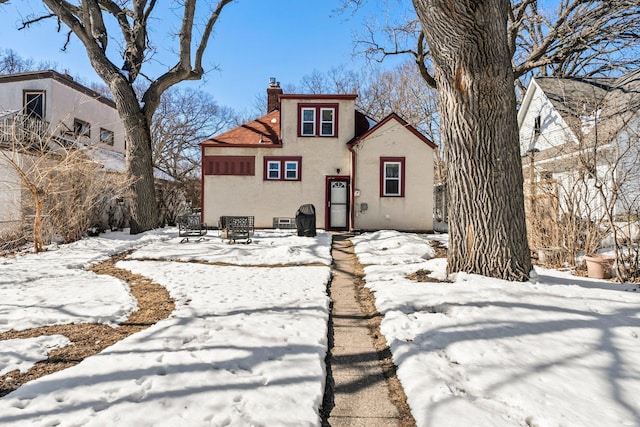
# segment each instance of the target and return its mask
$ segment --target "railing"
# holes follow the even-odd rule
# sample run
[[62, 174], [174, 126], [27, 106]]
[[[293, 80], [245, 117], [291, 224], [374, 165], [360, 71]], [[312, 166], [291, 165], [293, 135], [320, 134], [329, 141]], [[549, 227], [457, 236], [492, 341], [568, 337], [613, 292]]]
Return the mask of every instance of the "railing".
[[41, 142], [50, 136], [50, 124], [51, 123], [22, 114], [16, 114], [11, 116], [0, 118], [0, 142], [7, 143], [37, 142]]

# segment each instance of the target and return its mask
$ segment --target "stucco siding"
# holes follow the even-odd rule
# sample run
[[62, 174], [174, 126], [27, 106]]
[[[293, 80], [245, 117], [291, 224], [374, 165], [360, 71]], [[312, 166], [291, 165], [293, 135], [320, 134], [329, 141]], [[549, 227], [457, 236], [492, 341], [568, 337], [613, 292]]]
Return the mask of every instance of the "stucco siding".
[[[355, 197], [355, 213], [354, 228], [364, 230], [393, 228], [399, 230], [433, 230], [433, 150], [422, 141], [396, 121], [391, 120], [353, 148], [356, 154], [356, 180], [354, 188], [359, 195]], [[380, 197], [380, 178], [381, 172], [380, 159], [384, 157], [403, 157], [405, 162], [405, 190], [404, 197]], [[362, 210], [363, 203], [367, 205], [367, 210]]]
[[[15, 227], [19, 224], [21, 217], [21, 203], [22, 187], [18, 176], [14, 169], [8, 162], [2, 153], [0, 153], [0, 232]], [[12, 152], [7, 154], [11, 156]]]
[[114, 132], [114, 146], [102, 145], [106, 148], [123, 153], [125, 149], [124, 144], [124, 130], [116, 109], [89, 96], [51, 78], [4, 82], [0, 85], [0, 111], [10, 111], [23, 110], [23, 91], [45, 91], [44, 120], [50, 123], [51, 132], [57, 135], [66, 130], [72, 132], [74, 128], [74, 119], [77, 118], [91, 124], [90, 137], [82, 141], [88, 144], [96, 145], [100, 144], [100, 128]]
[[[337, 175], [337, 169], [341, 169], [339, 175], [350, 175], [350, 159], [347, 147], [336, 139], [320, 138], [305, 138], [298, 141], [294, 138], [280, 148], [220, 148], [205, 147], [204, 156], [215, 155], [255, 156], [255, 176], [204, 175], [204, 194], [203, 219], [209, 225], [217, 225], [219, 217], [225, 215], [254, 215], [256, 227], [272, 227], [274, 217], [294, 217], [300, 205], [310, 203], [316, 207], [316, 223], [318, 228], [323, 228], [325, 223], [325, 195], [326, 175]], [[273, 157], [301, 157], [301, 181], [272, 181], [264, 180], [264, 156]]]

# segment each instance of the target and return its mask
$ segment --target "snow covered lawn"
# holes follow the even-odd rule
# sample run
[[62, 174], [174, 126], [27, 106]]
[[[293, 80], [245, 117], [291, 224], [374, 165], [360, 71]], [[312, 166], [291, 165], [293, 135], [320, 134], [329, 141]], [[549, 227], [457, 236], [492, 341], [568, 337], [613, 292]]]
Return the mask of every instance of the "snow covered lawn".
[[[84, 269], [122, 250], [135, 249], [119, 266], [148, 277], [167, 288], [177, 303], [172, 316], [123, 340], [74, 367], [30, 382], [0, 400], [0, 425], [245, 426], [320, 426], [318, 411], [323, 395], [328, 312], [327, 283], [330, 276], [330, 234], [320, 233], [316, 239], [296, 237], [292, 232], [258, 231], [251, 245], [228, 245], [211, 232], [204, 241], [181, 244], [174, 228], [134, 236], [116, 232], [58, 247], [43, 254], [0, 258], [0, 331], [82, 321], [118, 324], [137, 308], [126, 283]], [[381, 328], [390, 344], [399, 375], [418, 425], [431, 427], [468, 426], [640, 426], [640, 292], [632, 291], [633, 287], [572, 276], [567, 273], [538, 269], [536, 278], [528, 283], [512, 283], [459, 273], [450, 283], [413, 282], [404, 276], [420, 269], [431, 271], [430, 277], [447, 280], [445, 259], [433, 259], [431, 240], [447, 238], [383, 231], [354, 237], [357, 255], [364, 264], [367, 284], [375, 294], [377, 307], [384, 315]], [[54, 348], [67, 344], [66, 337], [57, 336], [32, 339], [0, 341], [0, 374], [17, 369], [24, 371]]]
[[[0, 323], [2, 330], [23, 329], [46, 324], [77, 322], [118, 322], [134, 309], [126, 284], [82, 270], [112, 253], [129, 248], [140, 248], [118, 266], [146, 276], [167, 288], [176, 302], [176, 309], [170, 317], [143, 331], [127, 338], [73, 367], [28, 383], [0, 400], [0, 425], [111, 425], [160, 426], [237, 425], [292, 426], [319, 425], [318, 409], [322, 400], [325, 375], [324, 359], [327, 349], [328, 298], [325, 290], [330, 276], [330, 235], [321, 232], [316, 239], [300, 238], [289, 232], [258, 232], [252, 245], [228, 245], [213, 235], [202, 242], [180, 244], [174, 228], [135, 237], [122, 233], [108, 233], [103, 237], [87, 239], [44, 254], [2, 259], [0, 290]], [[0, 370], [25, 369], [30, 360], [41, 359], [44, 351], [64, 343], [55, 336], [53, 341], [14, 343], [0, 342]], [[225, 263], [221, 265], [179, 262], [175, 260], [194, 260]], [[67, 310], [66, 299], [73, 301], [73, 310]]]
[[634, 287], [578, 277], [552, 270], [536, 269], [537, 278], [527, 283], [513, 283], [466, 274], [458, 274], [451, 283], [414, 282], [404, 277], [421, 269], [432, 271], [431, 277], [445, 279], [445, 259], [430, 259], [429, 237], [383, 231], [353, 238], [357, 256], [365, 265], [366, 285], [375, 293], [377, 309], [384, 314], [381, 329], [390, 345], [400, 378], [418, 426], [442, 427], [477, 426], [594, 426], [640, 426], [640, 292], [633, 292]]

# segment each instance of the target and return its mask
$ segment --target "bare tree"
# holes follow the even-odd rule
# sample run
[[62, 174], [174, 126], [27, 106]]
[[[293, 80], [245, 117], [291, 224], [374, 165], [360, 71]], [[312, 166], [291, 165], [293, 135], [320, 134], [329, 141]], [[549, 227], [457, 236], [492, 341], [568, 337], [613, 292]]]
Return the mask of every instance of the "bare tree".
[[[233, 0], [220, 0], [207, 11], [200, 37], [194, 40], [194, 26], [196, 15], [196, 0], [186, 0], [178, 5], [170, 6], [174, 12], [182, 10], [182, 14], [176, 49], [178, 58], [175, 64], [157, 78], [151, 78], [143, 72], [143, 66], [153, 54], [156, 48], [152, 43], [149, 25], [158, 4], [155, 0], [133, 0], [129, 1], [95, 0], [70, 1], [62, 0], [42, 0], [50, 12], [24, 21], [23, 28], [44, 19], [55, 18], [69, 29], [68, 40], [72, 33], [80, 40], [95, 71], [110, 89], [125, 130], [127, 141], [127, 169], [133, 185], [131, 233], [135, 234], [155, 227], [158, 223], [153, 173], [151, 126], [153, 116], [161, 101], [161, 96], [166, 90], [182, 81], [200, 79], [205, 71], [201, 62], [214, 27], [223, 10]], [[140, 98], [133, 86], [140, 76], [150, 79], [149, 87]], [[121, 32], [119, 38], [112, 31], [109, 35], [107, 30], [117, 27]], [[117, 40], [115, 49], [107, 49], [108, 41]], [[118, 25], [104, 25], [110, 20]]]
[[36, 70], [37, 69], [57, 69], [56, 65], [49, 62], [36, 62], [30, 58], [23, 58], [18, 53], [11, 49], [0, 49], [0, 74], [13, 74]]
[[466, 0], [449, 1], [441, 0], [413, 0], [414, 5], [430, 48], [440, 100], [441, 136], [445, 147], [448, 166], [447, 181], [450, 195], [448, 272], [462, 271], [510, 280], [527, 280], [531, 266], [525, 223], [522, 172], [518, 141], [514, 79], [508, 42], [507, 24], [510, 4], [505, 0], [488, 0], [480, 3]]
[[[45, 122], [22, 115], [16, 115], [1, 122], [0, 127], [0, 158], [13, 170], [18, 182], [12, 183], [13, 190], [20, 191], [23, 187], [31, 197], [25, 207], [33, 215], [32, 232], [35, 252], [40, 252], [44, 249], [46, 229], [48, 235], [59, 235], [64, 242], [74, 241], [81, 237], [87, 230], [116, 199], [126, 197], [130, 184], [122, 174], [105, 172], [100, 165], [91, 159], [87, 152], [72, 142], [55, 137], [56, 132], [50, 132]], [[22, 210], [21, 204], [15, 208]]]
[[188, 178], [196, 178], [200, 165], [200, 149], [198, 144], [204, 140], [230, 127], [234, 119], [232, 109], [220, 106], [206, 93], [194, 90], [182, 90], [173, 88], [167, 91], [161, 96], [161, 101], [153, 117], [151, 132], [153, 147], [152, 157], [154, 166], [179, 182]]
[[[625, 73], [640, 66], [640, 10], [636, 0], [563, 0], [552, 3], [543, 3], [536, 0], [511, 0], [508, 18], [508, 40], [516, 82], [523, 92], [531, 71], [546, 76], [561, 76], [574, 75], [593, 76]], [[434, 85], [431, 53], [419, 20], [410, 10], [394, 20], [390, 18], [382, 25], [376, 21], [369, 23], [357, 41], [365, 55], [376, 61], [382, 61], [389, 56], [408, 55], [413, 57], [427, 83]], [[345, 6], [357, 5], [366, 0], [345, 0]]]

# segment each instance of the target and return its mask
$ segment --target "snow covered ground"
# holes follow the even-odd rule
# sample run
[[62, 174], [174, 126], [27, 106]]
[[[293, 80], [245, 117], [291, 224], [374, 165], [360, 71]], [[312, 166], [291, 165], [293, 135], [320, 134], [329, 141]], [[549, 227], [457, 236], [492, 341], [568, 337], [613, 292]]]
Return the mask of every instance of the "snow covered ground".
[[[324, 382], [328, 310], [326, 287], [330, 274], [330, 234], [320, 232], [317, 238], [301, 238], [288, 231], [258, 231], [251, 245], [227, 245], [212, 232], [201, 242], [180, 243], [174, 228], [132, 236], [125, 233], [109, 233], [37, 254], [0, 258], [0, 331], [72, 322], [101, 322], [115, 325], [136, 308], [125, 282], [84, 271], [86, 267], [125, 249], [137, 249], [118, 266], [149, 277], [167, 288], [177, 304], [171, 317], [114, 345], [74, 367], [30, 382], [0, 400], [0, 425], [243, 426], [318, 426]], [[428, 236], [382, 231], [353, 238], [358, 256], [365, 265], [367, 285], [374, 291], [378, 308], [384, 315], [382, 330], [391, 346], [400, 377], [419, 426], [640, 426], [640, 292], [632, 291], [633, 287], [577, 277], [563, 272], [538, 269], [536, 279], [522, 285], [460, 273], [449, 283], [413, 282], [404, 276], [422, 269], [431, 271], [430, 276], [447, 280], [445, 259], [433, 259], [432, 239], [446, 240], [446, 235]], [[0, 341], [0, 374], [16, 369], [25, 370], [52, 349], [67, 342], [62, 336], [33, 339]]]
[[[527, 283], [513, 283], [466, 274], [457, 274], [450, 283], [415, 282], [404, 277], [421, 269], [431, 271], [430, 277], [446, 278], [444, 259], [423, 260], [429, 255], [428, 249], [419, 250], [419, 236], [383, 231], [353, 238], [356, 254], [366, 266], [365, 271], [367, 286], [375, 293], [377, 309], [384, 314], [381, 329], [390, 345], [400, 378], [418, 426], [456, 427], [461, 426], [640, 426], [640, 292], [633, 292], [634, 287], [578, 277], [552, 270], [536, 269], [537, 277]], [[430, 237], [423, 237], [425, 247]]]
[[[57, 251], [2, 259], [0, 290], [0, 322], [3, 330], [20, 329], [53, 323], [96, 322], [114, 323], [123, 319], [135, 308], [127, 286], [116, 279], [108, 280], [82, 269], [117, 251], [140, 247], [118, 266], [149, 277], [167, 288], [176, 302], [176, 309], [169, 318], [108, 348], [74, 367], [28, 383], [0, 400], [0, 425], [187, 426], [214, 425], [296, 426], [319, 425], [318, 409], [321, 404], [325, 379], [324, 359], [327, 349], [328, 298], [326, 288], [330, 275], [330, 235], [321, 232], [316, 239], [300, 238], [289, 232], [259, 232], [251, 245], [228, 245], [213, 235], [201, 242], [180, 244], [174, 229], [146, 234], [135, 240], [125, 233], [111, 233], [60, 247]], [[61, 336], [46, 340], [13, 340], [0, 342], [0, 371], [27, 370], [29, 363], [41, 359], [48, 349], [65, 344]], [[164, 259], [221, 262], [229, 265], [159, 261]], [[275, 267], [240, 267], [232, 264], [270, 265]], [[68, 309], [64, 299], [72, 300], [74, 309]]]

